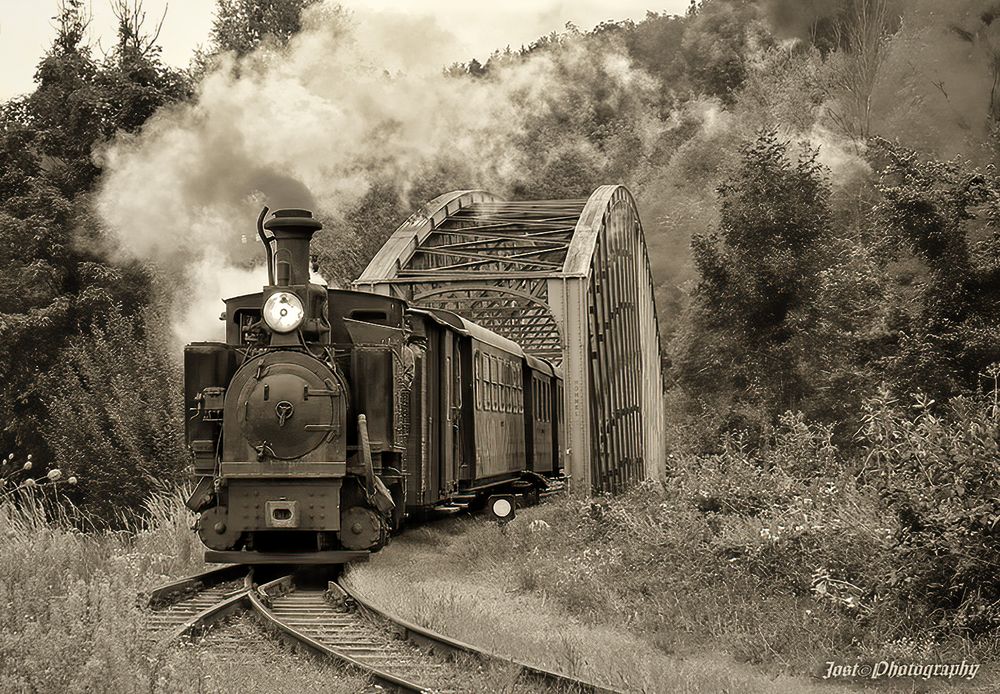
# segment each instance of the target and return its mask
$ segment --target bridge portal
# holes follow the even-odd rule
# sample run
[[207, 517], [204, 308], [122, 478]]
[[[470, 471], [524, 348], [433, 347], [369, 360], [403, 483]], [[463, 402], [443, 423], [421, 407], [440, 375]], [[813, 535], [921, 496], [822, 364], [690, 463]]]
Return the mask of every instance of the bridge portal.
[[452, 310], [518, 343], [527, 352], [561, 364], [564, 378], [567, 468], [574, 490], [616, 492], [639, 480], [658, 475], [664, 464], [664, 420], [662, 354], [649, 261], [635, 200], [624, 186], [608, 185], [597, 188], [589, 198], [539, 201], [507, 201], [485, 191], [456, 191], [437, 197], [400, 225], [357, 280], [354, 288], [403, 298], [419, 305]]

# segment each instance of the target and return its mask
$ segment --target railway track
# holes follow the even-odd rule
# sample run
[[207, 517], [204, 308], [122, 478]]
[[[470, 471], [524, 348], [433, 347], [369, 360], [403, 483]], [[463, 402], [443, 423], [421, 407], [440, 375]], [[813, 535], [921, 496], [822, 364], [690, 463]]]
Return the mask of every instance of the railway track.
[[149, 641], [163, 643], [195, 636], [230, 616], [244, 609], [246, 605], [246, 594], [252, 586], [251, 576], [243, 566], [225, 566], [155, 588], [149, 595], [148, 605], [151, 611], [147, 619], [147, 637]]
[[262, 626], [294, 648], [304, 648], [321, 657], [331, 659], [348, 669], [371, 679], [374, 684], [386, 690], [404, 692], [469, 692], [490, 691], [527, 692], [548, 691], [602, 694], [615, 691], [577, 679], [491, 654], [395, 617], [373, 605], [353, 588], [348, 578], [325, 582], [314, 577], [289, 574], [261, 584], [255, 584], [253, 570], [235, 566], [217, 569], [155, 589], [150, 595], [149, 640], [163, 644], [200, 634], [239, 612], [248, 609]]

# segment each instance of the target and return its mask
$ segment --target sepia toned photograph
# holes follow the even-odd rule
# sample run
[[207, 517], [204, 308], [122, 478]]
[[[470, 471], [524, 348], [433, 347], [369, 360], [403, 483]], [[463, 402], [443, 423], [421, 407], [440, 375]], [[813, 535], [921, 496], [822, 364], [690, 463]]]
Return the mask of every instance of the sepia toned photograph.
[[526, 0], [0, 0], [0, 478], [0, 694], [98, 693], [871, 694], [1000, 692], [1000, 0]]

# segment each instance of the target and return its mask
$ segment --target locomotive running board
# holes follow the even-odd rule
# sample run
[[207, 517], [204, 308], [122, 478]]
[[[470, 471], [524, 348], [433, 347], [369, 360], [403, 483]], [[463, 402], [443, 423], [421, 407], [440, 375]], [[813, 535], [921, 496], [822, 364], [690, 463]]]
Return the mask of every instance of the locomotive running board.
[[367, 550], [351, 551], [344, 550], [301, 553], [268, 553], [248, 551], [228, 551], [206, 550], [204, 556], [205, 563], [227, 563], [247, 565], [279, 564], [292, 565], [343, 564], [354, 561], [367, 561], [371, 554]]

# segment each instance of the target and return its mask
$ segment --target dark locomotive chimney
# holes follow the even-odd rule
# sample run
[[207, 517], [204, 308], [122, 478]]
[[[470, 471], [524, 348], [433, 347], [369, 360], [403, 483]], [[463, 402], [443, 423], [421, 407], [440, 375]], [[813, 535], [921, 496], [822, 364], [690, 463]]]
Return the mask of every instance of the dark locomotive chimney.
[[281, 209], [274, 212], [272, 218], [263, 223], [264, 228], [272, 233], [275, 239], [276, 248], [274, 253], [275, 273], [275, 282], [278, 286], [301, 285], [308, 284], [310, 275], [310, 241], [313, 234], [322, 229], [322, 224], [317, 220], [313, 219], [310, 211], [302, 209]]

